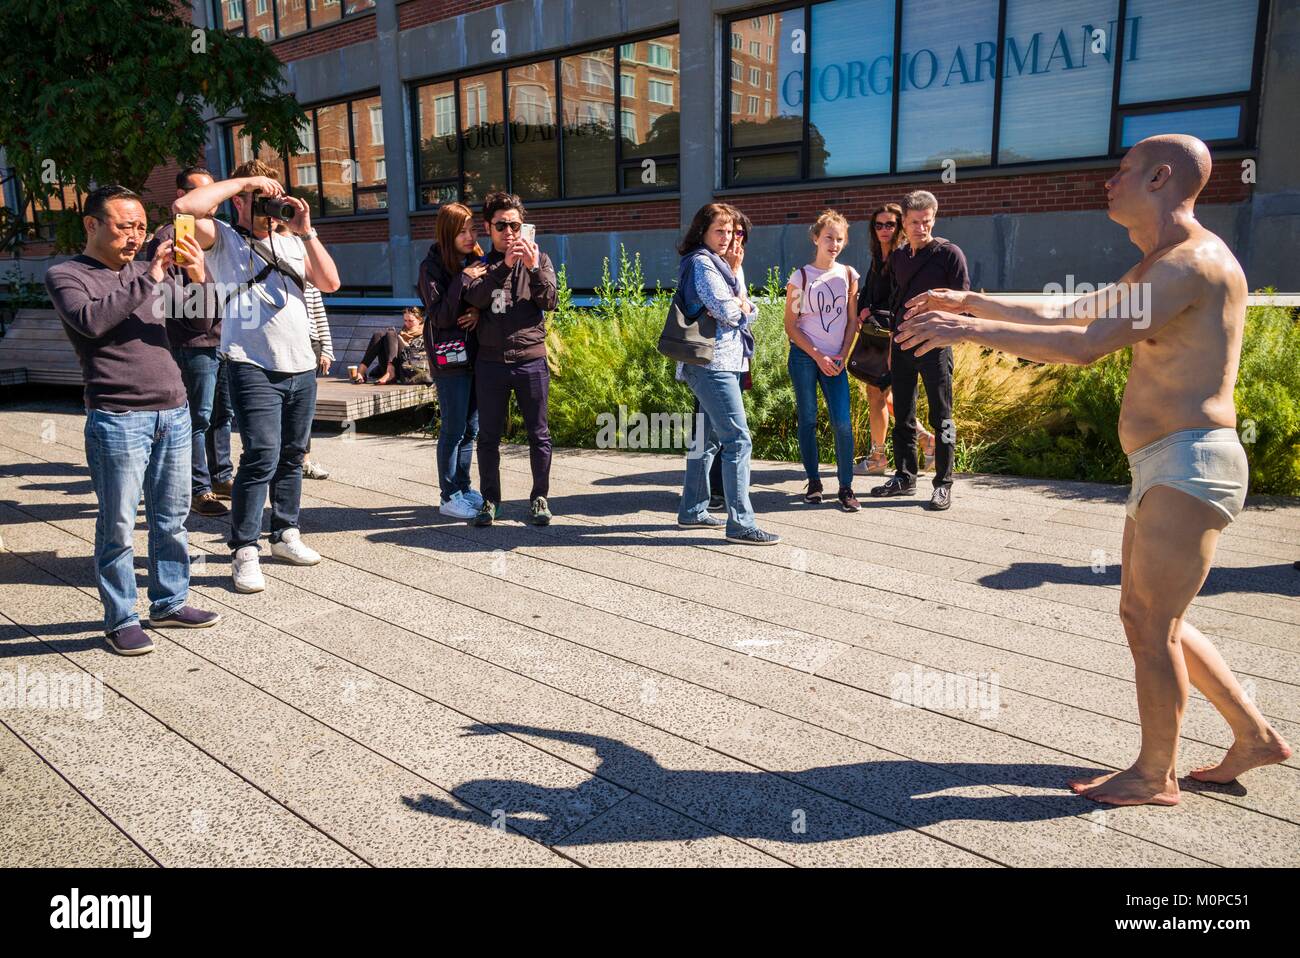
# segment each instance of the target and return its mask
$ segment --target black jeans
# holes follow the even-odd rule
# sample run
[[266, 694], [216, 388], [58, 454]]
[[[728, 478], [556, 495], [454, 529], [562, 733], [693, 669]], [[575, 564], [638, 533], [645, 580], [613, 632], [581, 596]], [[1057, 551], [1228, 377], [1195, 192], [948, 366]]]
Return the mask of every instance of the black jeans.
[[233, 404], [239, 423], [243, 447], [231, 494], [231, 536], [228, 543], [232, 550], [258, 543], [269, 489], [272, 508], [271, 541], [278, 541], [285, 530], [298, 527], [302, 478], [302, 463], [310, 435], [316, 395], [315, 370], [293, 373], [272, 372], [248, 363], [230, 362], [228, 366]]
[[499, 505], [501, 490], [499, 445], [506, 426], [510, 396], [515, 395], [527, 430], [532, 478], [531, 499], [549, 495], [549, 479], [552, 451], [548, 420], [549, 372], [545, 356], [519, 363], [479, 360], [474, 369], [479, 418], [478, 451], [481, 493], [485, 500]]
[[917, 400], [916, 394], [918, 374], [925, 387], [929, 408], [929, 423], [935, 435], [935, 464], [934, 487], [951, 486], [955, 447], [955, 424], [952, 418], [952, 388], [953, 354], [950, 346], [918, 357], [911, 351], [900, 349], [894, 342], [891, 357], [891, 370], [895, 420], [893, 439], [896, 474], [911, 484], [915, 482], [918, 471], [917, 432], [914, 424]]
[[[368, 374], [377, 378], [386, 374], [390, 366], [394, 364], [400, 354], [400, 343], [398, 333], [393, 329], [373, 333], [362, 360], [361, 364]], [[372, 374], [370, 366], [377, 361], [378, 365]], [[394, 367], [393, 373], [396, 378], [397, 371]]]

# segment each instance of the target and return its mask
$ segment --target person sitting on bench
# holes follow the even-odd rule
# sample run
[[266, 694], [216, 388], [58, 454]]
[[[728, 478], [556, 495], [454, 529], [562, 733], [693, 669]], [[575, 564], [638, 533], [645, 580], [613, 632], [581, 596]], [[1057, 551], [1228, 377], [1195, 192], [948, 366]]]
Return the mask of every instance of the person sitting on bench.
[[403, 315], [403, 327], [400, 331], [393, 328], [377, 332], [372, 336], [353, 381], [357, 383], [366, 383], [368, 375], [375, 376], [374, 384], [398, 383], [403, 385], [430, 384], [431, 380], [423, 336], [424, 310], [415, 306], [406, 308]]

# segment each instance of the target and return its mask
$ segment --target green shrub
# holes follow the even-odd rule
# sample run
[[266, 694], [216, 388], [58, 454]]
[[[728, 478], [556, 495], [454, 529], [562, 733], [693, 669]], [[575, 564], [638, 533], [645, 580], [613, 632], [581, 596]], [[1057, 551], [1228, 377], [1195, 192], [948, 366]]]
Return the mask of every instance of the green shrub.
[[[1034, 365], [967, 343], [954, 350], [954, 414], [957, 432], [957, 470], [1121, 483], [1129, 481], [1127, 459], [1118, 442], [1118, 417], [1131, 358], [1129, 349], [1086, 367]], [[560, 269], [561, 300], [551, 319], [548, 343], [552, 372], [550, 426], [556, 446], [595, 447], [600, 413], [617, 416], [620, 405], [632, 413], [690, 413], [694, 400], [687, 388], [674, 380], [674, 367], [656, 349], [670, 292], [645, 293], [640, 261], [621, 252], [617, 281], [612, 278], [606, 261], [596, 310], [574, 309]], [[1240, 429], [1251, 463], [1251, 492], [1300, 495], [1300, 329], [1290, 311], [1276, 306], [1249, 309], [1236, 394]], [[751, 364], [753, 388], [743, 394], [756, 458], [790, 461], [799, 460], [794, 396], [787, 370], [788, 343], [783, 328], [784, 284], [781, 276], [770, 270], [761, 289], [750, 292], [760, 309], [755, 322], [756, 351]], [[850, 398], [858, 456], [869, 448], [867, 388], [856, 382]], [[819, 396], [819, 444], [822, 460], [833, 460], [834, 446], [824, 405]], [[923, 388], [918, 388], [918, 419], [928, 422]]]

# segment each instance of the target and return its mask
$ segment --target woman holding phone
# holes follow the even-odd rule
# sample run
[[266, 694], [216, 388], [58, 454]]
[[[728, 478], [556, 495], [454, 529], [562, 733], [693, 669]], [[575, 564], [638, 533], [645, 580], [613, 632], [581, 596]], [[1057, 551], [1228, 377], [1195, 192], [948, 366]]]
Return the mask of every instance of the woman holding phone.
[[418, 291], [425, 308], [423, 335], [429, 370], [437, 393], [440, 417], [436, 459], [441, 501], [439, 513], [458, 519], [472, 520], [482, 505], [482, 496], [471, 487], [470, 474], [474, 443], [478, 433], [478, 413], [473, 372], [477, 345], [476, 329], [480, 313], [463, 298], [465, 284], [484, 275], [483, 251], [475, 239], [473, 214], [469, 208], [456, 202], [442, 205], [435, 224], [435, 239], [419, 269]]

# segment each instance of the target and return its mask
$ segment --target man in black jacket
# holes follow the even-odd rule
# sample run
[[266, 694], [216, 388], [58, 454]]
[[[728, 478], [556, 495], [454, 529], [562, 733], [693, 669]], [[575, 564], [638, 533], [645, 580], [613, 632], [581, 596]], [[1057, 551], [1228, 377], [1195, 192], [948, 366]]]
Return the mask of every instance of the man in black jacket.
[[[894, 402], [895, 424], [893, 436], [896, 475], [869, 492], [874, 498], [914, 494], [917, 472], [916, 390], [918, 374], [927, 392], [930, 424], [935, 434], [935, 472], [929, 508], [942, 511], [950, 508], [956, 425], [952, 416], [952, 386], [953, 354], [950, 346], [919, 357], [891, 341], [891, 374]], [[937, 288], [968, 290], [970, 286], [965, 256], [957, 245], [932, 235], [938, 204], [933, 194], [919, 189], [903, 197], [904, 227], [909, 243], [893, 252], [889, 261], [898, 287], [897, 306], [924, 292]], [[901, 319], [901, 311], [896, 310], [893, 321], [895, 331]]]
[[510, 394], [515, 394], [528, 432], [532, 478], [530, 497], [530, 522], [545, 526], [552, 519], [548, 504], [551, 443], [548, 422], [549, 371], [547, 366], [545, 312], [556, 308], [557, 282], [553, 264], [534, 242], [523, 235], [524, 207], [517, 195], [496, 191], [485, 198], [484, 217], [494, 246], [486, 256], [486, 271], [464, 285], [464, 300], [479, 309], [478, 337], [479, 351], [475, 367], [479, 422], [478, 451], [481, 493], [484, 501], [473, 524], [486, 527], [499, 517], [501, 494], [499, 444], [506, 424]]

